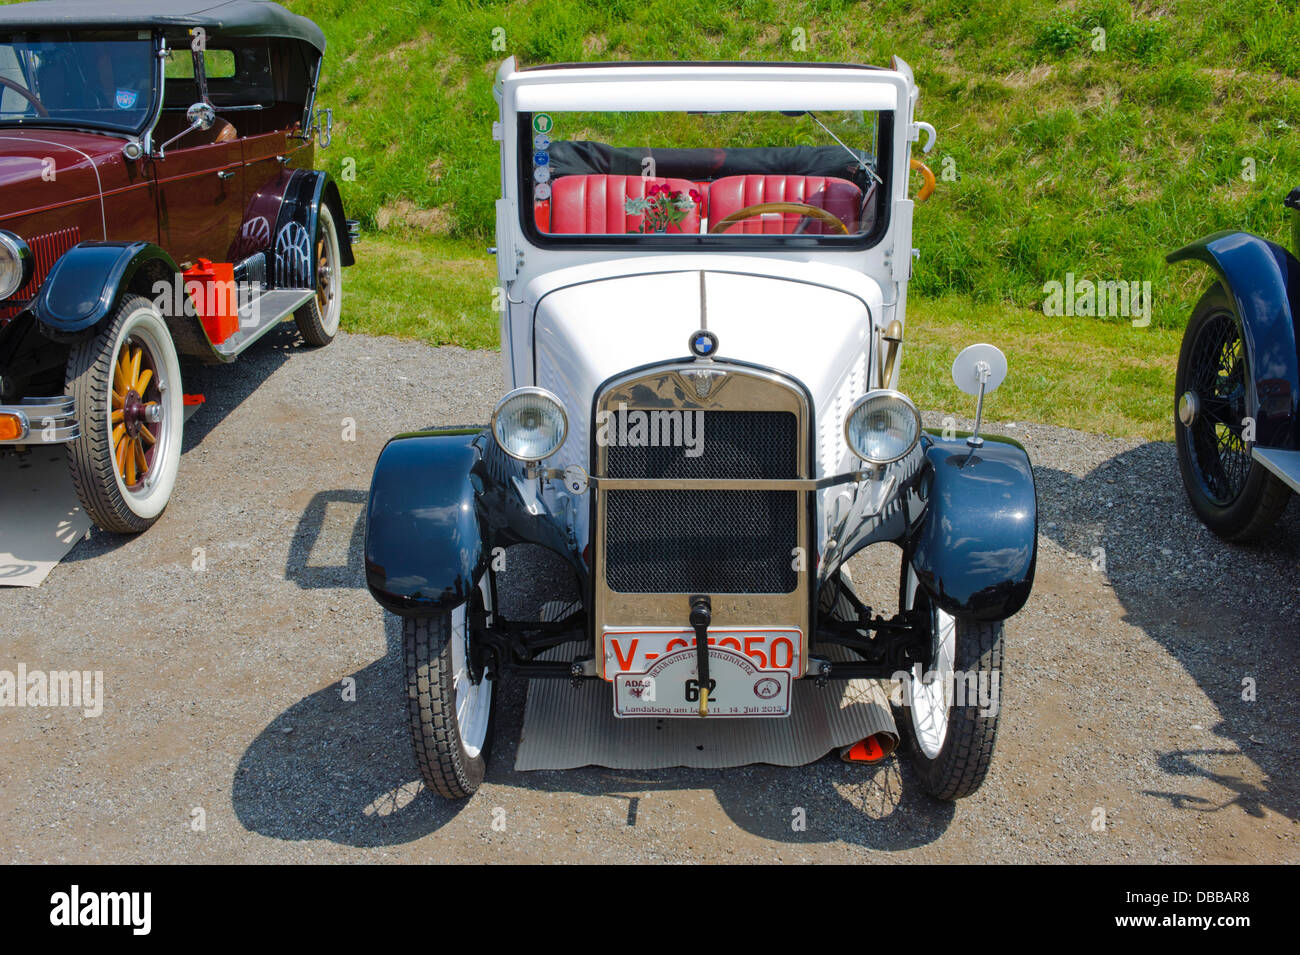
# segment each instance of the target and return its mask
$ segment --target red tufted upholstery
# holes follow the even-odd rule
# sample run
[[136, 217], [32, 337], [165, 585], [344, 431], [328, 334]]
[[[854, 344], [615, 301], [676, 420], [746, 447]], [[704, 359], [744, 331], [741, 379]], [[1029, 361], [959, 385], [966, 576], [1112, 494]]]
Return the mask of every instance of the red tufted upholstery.
[[[688, 193], [696, 184], [681, 179], [647, 178], [636, 176], [590, 174], [563, 176], [553, 181], [549, 215], [551, 234], [623, 234], [639, 231], [643, 218], [639, 215], [629, 215], [623, 210], [626, 198], [640, 198], [649, 184], [667, 183], [674, 192]], [[669, 233], [698, 233], [700, 229], [699, 206], [689, 212], [678, 227], [669, 227]]]
[[[713, 182], [709, 189], [710, 226], [742, 208], [768, 202], [800, 202], [830, 211], [846, 225], [851, 233], [857, 230], [862, 197], [859, 188], [851, 182], [839, 178], [786, 175], [747, 175], [726, 177]], [[732, 225], [726, 230], [727, 234], [790, 234], [804, 217], [797, 214], [757, 215]], [[803, 232], [807, 234], [837, 234], [831, 225], [809, 218]]]

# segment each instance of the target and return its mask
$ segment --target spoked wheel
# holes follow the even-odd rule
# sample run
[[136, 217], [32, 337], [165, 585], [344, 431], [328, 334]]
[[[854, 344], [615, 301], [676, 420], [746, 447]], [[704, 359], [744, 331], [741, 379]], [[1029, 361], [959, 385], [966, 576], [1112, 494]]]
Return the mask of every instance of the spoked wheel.
[[[464, 604], [452, 611], [427, 617], [408, 617], [403, 620], [404, 651], [411, 736], [417, 763], [427, 787], [445, 797], [458, 800], [474, 794], [484, 778], [494, 712], [494, 682], [488, 678], [487, 665], [476, 663], [468, 620], [468, 606]], [[482, 607], [490, 607], [490, 590], [486, 574], [480, 590]]]
[[932, 658], [928, 669], [917, 664], [903, 682], [903, 709], [898, 726], [912, 763], [927, 790], [938, 799], [951, 800], [970, 795], [982, 785], [991, 761], [1001, 709], [1001, 675], [1004, 622], [983, 622], [955, 618], [933, 604], [924, 589], [920, 588], [908, 562], [904, 560], [901, 598], [903, 609], [922, 608], [929, 622]]
[[1239, 323], [1221, 286], [1216, 284], [1199, 300], [1184, 334], [1176, 377], [1177, 406], [1175, 416], [1176, 447], [1182, 479], [1191, 505], [1204, 524], [1224, 539], [1243, 541], [1260, 537], [1271, 528], [1291, 497], [1288, 487], [1252, 458], [1246, 427], [1249, 420], [1258, 420], [1258, 401]]
[[78, 344], [70, 352], [67, 369], [68, 387], [75, 400], [81, 435], [67, 446], [73, 484], [87, 513], [102, 529], [124, 533], [141, 532], [157, 520], [168, 503], [177, 476], [183, 431], [183, 396], [178, 359], [168, 328], [154, 305], [140, 296], [127, 295], [99, 336]]
[[322, 204], [319, 210], [316, 239], [313, 256], [313, 274], [316, 292], [314, 297], [296, 310], [295, 318], [300, 334], [309, 345], [322, 346], [329, 344], [337, 333], [340, 321], [342, 294], [342, 273], [339, 238], [336, 225], [328, 206]]

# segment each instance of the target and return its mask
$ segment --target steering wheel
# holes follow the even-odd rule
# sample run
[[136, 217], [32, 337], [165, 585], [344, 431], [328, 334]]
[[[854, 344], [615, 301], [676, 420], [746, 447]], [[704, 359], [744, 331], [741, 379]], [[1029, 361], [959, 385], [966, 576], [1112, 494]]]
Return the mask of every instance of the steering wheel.
[[737, 210], [710, 226], [709, 234], [717, 234], [739, 221], [764, 213], [791, 213], [800, 214], [817, 219], [837, 230], [839, 234], [850, 234], [847, 225], [832, 213], [819, 207], [797, 202], [768, 202], [753, 205]]
[[47, 110], [35, 94], [25, 87], [5, 77], [0, 76], [0, 85], [5, 87], [11, 89], [29, 101], [36, 110], [38, 115], [42, 117], [48, 118], [49, 114]]

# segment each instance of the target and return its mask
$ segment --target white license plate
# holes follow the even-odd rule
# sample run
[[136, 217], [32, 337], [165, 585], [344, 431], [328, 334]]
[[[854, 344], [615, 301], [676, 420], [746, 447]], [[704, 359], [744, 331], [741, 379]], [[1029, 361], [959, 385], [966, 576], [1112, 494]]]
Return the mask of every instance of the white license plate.
[[[605, 673], [613, 673], [615, 715], [622, 717], [699, 717], [700, 688], [694, 631], [612, 631], [605, 634]], [[709, 717], [782, 717], [790, 714], [790, 692], [793, 679], [802, 672], [800, 656], [801, 633], [797, 630], [711, 630], [708, 637], [710, 681], [708, 712]]]
[[[790, 715], [791, 674], [783, 670], [759, 670], [748, 657], [731, 651], [709, 647], [709, 672], [708, 717], [780, 717]], [[617, 674], [614, 680], [615, 714], [621, 717], [700, 717], [700, 686], [696, 653], [693, 649], [677, 651], [661, 658], [644, 674]]]

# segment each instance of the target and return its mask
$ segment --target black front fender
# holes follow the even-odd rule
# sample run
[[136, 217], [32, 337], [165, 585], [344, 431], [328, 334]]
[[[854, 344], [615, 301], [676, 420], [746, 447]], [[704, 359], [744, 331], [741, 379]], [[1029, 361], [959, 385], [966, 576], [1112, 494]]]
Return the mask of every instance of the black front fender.
[[940, 608], [955, 616], [985, 620], [1003, 620], [1021, 609], [1030, 595], [1036, 565], [1037, 539], [1036, 491], [1031, 464], [1022, 446], [1008, 439], [985, 437], [983, 447], [972, 450], [961, 437], [948, 441], [928, 434], [923, 437], [925, 461], [920, 487], [927, 504], [925, 513], [905, 545], [905, 553], [919, 581]]
[[1200, 239], [1166, 256], [1170, 263], [1191, 259], [1206, 263], [1215, 272], [1238, 316], [1258, 399], [1257, 444], [1271, 447], [1300, 449], [1300, 357], [1297, 353], [1297, 319], [1300, 315], [1300, 262], [1282, 246], [1246, 232], [1220, 232]]
[[74, 336], [93, 328], [113, 311], [123, 291], [141, 268], [157, 264], [170, 275], [178, 275], [180, 270], [167, 252], [152, 243], [91, 241], [78, 244], [61, 256], [50, 271], [30, 307], [42, 330], [50, 337]]
[[474, 442], [479, 430], [457, 430], [397, 436], [385, 446], [375, 466], [367, 509], [365, 544], [365, 567], [368, 586], [376, 600], [387, 609], [400, 614], [429, 613], [453, 609], [466, 601], [486, 568], [488, 553], [476, 498], [474, 469], [481, 456]]

